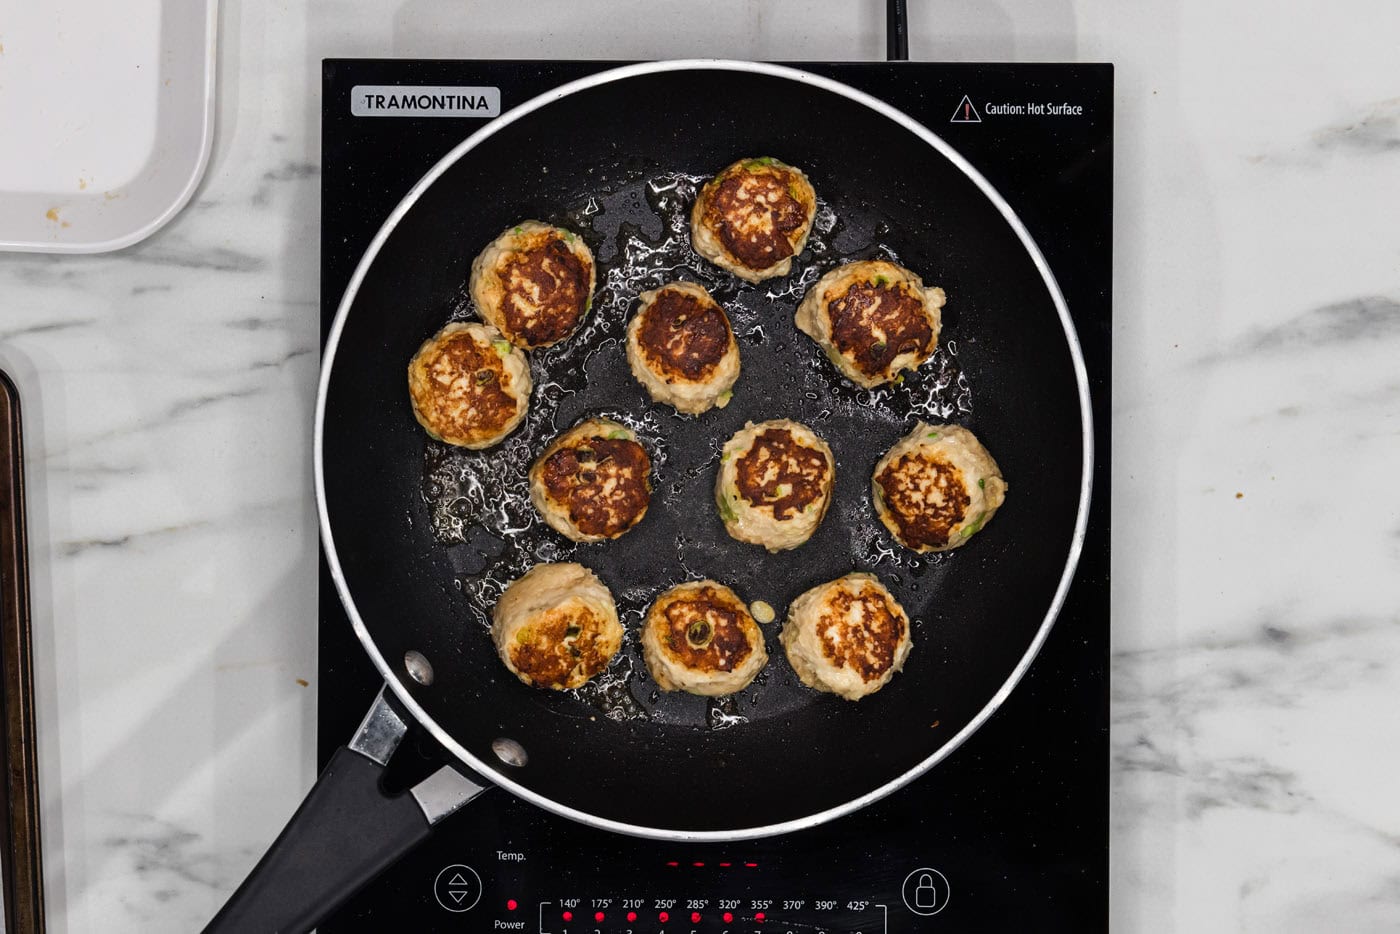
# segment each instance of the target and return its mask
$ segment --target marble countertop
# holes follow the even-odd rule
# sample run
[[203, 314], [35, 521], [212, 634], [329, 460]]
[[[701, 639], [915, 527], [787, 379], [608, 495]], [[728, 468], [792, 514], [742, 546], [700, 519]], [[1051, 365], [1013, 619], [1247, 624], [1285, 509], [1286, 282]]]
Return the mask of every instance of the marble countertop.
[[[1395, 931], [1400, 919], [1400, 385], [1400, 73], [1394, 65], [1400, 6], [1376, 0], [1282, 8], [1261, 2], [1004, 0], [995, 4], [915, 6], [910, 51], [920, 60], [1111, 61], [1118, 67], [1113, 452], [1112, 926], [1121, 931]], [[654, 2], [505, 4], [427, 0], [257, 4], [226, 0], [220, 14], [217, 141], [207, 177], [191, 205], [167, 228], [133, 248], [100, 257], [0, 255], [0, 365], [18, 381], [26, 403], [48, 907], [53, 931], [188, 931], [201, 925], [236, 885], [313, 779], [316, 565], [310, 431], [316, 377], [319, 61], [324, 56], [875, 59], [883, 54], [883, 3], [822, 4], [808, 0], [663, 5], [666, 29], [617, 31], [616, 22], [655, 22]]]

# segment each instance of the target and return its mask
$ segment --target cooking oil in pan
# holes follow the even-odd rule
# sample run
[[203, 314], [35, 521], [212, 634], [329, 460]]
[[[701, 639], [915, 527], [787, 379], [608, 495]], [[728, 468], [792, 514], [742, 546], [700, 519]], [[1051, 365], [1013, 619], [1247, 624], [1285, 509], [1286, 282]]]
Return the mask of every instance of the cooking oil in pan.
[[[880, 452], [870, 439], [881, 435], [891, 444], [918, 420], [961, 420], [972, 411], [972, 392], [953, 341], [947, 338], [927, 364], [895, 384], [868, 390], [847, 383], [792, 321], [796, 305], [822, 274], [845, 262], [878, 257], [900, 262], [887, 221], [860, 204], [834, 205], [820, 199], [811, 237], [788, 276], [751, 286], [702, 260], [690, 246], [689, 214], [704, 175], [635, 171], [619, 181], [604, 180], [550, 221], [580, 232], [599, 264], [595, 301], [577, 334], [559, 345], [529, 353], [534, 389], [527, 419], [509, 438], [491, 450], [473, 452], [425, 439], [422, 493], [434, 546], [452, 552], [466, 614], [488, 628], [491, 609], [506, 586], [538, 562], [575, 560], [592, 568], [610, 585], [628, 635], [608, 671], [572, 693], [579, 706], [570, 715], [714, 730], [733, 729], [752, 719], [782, 717], [820, 697], [798, 684], [777, 641], [784, 604], [777, 590], [819, 583], [801, 578], [815, 558], [816, 542], [776, 557], [727, 538], [713, 513], [712, 490], [721, 445], [745, 421], [789, 416], [809, 425], [831, 443], [837, 457], [837, 492], [823, 527], [836, 527], [821, 557], [833, 577], [853, 569], [875, 570], [912, 613], [924, 607], [947, 555], [917, 555], [896, 545], [875, 517], [869, 499], [869, 475]], [[646, 608], [658, 593], [682, 580], [722, 579], [748, 600], [763, 599], [779, 608], [780, 621], [763, 627], [771, 662], [752, 685], [732, 697], [711, 699], [659, 691], [645, 669], [638, 636]], [[643, 523], [616, 542], [582, 545], [567, 540], [542, 523], [530, 502], [528, 472], [535, 457], [559, 433], [588, 415], [615, 419], [635, 431], [653, 459], [653, 499]], [[624, 355], [625, 330], [639, 293], [679, 279], [699, 282], [726, 310], [741, 347], [743, 370], [730, 407], [691, 418], [651, 402], [632, 378]], [[464, 283], [446, 316], [459, 320], [475, 315]], [[918, 656], [926, 621], [915, 620], [915, 655], [910, 664], [935, 662]], [[665, 539], [647, 539], [649, 524]]]

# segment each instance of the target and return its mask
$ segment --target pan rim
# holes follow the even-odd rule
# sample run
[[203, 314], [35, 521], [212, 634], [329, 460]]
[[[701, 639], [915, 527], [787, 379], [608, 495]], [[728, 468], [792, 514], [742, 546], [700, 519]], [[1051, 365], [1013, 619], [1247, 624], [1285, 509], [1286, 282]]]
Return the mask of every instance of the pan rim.
[[[420, 178], [390, 213], [360, 259], [340, 301], [325, 346], [318, 383], [314, 425], [314, 481], [322, 546], [338, 595], [362, 646], [394, 695], [440, 744], [484, 779], [549, 812], [592, 827], [636, 837], [687, 842], [737, 841], [774, 836], [810, 828], [855, 812], [909, 784], [954, 752], [994, 714], [1022, 679], [1042, 647], [1062, 607], [1080, 558], [1087, 529], [1094, 460], [1094, 438], [1088, 379], [1079, 338], [1062, 293], [1046, 259], [1011, 206], [981, 173], [947, 142], [912, 117], [880, 99], [833, 79], [784, 65], [727, 59], [677, 59], [631, 64], [598, 72], [556, 87], [509, 110], [456, 145]], [[747, 72], [794, 81], [848, 98], [910, 131], [952, 163], [979, 188], [1010, 226], [1035, 266], [1050, 295], [1068, 343], [1079, 400], [1082, 435], [1082, 469], [1076, 521], [1064, 570], [1046, 613], [1029, 646], [1000, 688], [961, 730], [921, 762], [877, 788], [834, 807], [779, 823], [728, 830], [700, 831], [652, 827], [601, 817], [554, 801], [494, 769], [461, 745], [427, 713], [398, 678], [375, 642], [356, 607], [338, 557], [326, 501], [323, 444], [326, 401], [340, 336], [361, 284], [385, 242], [417, 201], [453, 164], [497, 131], [541, 108], [580, 91], [632, 77], [686, 70]]]

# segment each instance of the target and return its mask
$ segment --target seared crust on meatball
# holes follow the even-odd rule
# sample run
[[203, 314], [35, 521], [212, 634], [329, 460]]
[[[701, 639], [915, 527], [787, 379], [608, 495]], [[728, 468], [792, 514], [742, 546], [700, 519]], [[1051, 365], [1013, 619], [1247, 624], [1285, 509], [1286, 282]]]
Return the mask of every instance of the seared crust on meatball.
[[473, 262], [469, 290], [480, 314], [514, 344], [526, 349], [548, 346], [573, 334], [589, 307], [596, 282], [596, 269], [593, 257], [583, 238], [571, 231], [534, 221], [525, 221], [501, 234], [479, 254]]
[[727, 442], [722, 452], [715, 493], [717, 507], [728, 534], [741, 541], [762, 545], [772, 552], [794, 548], [808, 540], [821, 522], [830, 503], [835, 471], [834, 458], [828, 445], [805, 425], [780, 418], [755, 425], [750, 423]]
[[792, 667], [803, 683], [818, 690], [836, 693], [848, 700], [858, 700], [883, 688], [902, 667], [913, 645], [907, 613], [878, 579], [867, 573], [853, 573], [809, 590], [793, 602], [780, 637]]
[[789, 273], [793, 257], [801, 253], [809, 236], [816, 210], [816, 195], [804, 172], [770, 157], [742, 159], [725, 168], [701, 188], [691, 214], [692, 245], [701, 256], [751, 283]]
[[922, 451], [912, 451], [904, 454], [882, 467], [874, 476], [874, 483], [879, 492], [881, 515], [901, 543], [916, 550], [946, 545], [953, 531], [966, 517], [970, 498], [965, 489], [962, 472], [944, 459]]
[[576, 688], [606, 669], [622, 645], [623, 632], [610, 591], [590, 570], [576, 563], [539, 564], [508, 586], [493, 611], [492, 639], [504, 664], [525, 684], [559, 690]]
[[959, 426], [919, 423], [913, 432], [893, 446], [876, 465], [872, 478], [872, 495], [879, 518], [903, 546], [919, 552], [938, 552], [961, 546], [986, 525], [1004, 501], [1007, 486], [994, 459], [973, 433]]
[[749, 449], [737, 458], [735, 469], [735, 485], [739, 495], [751, 505], [770, 508], [775, 519], [783, 521], [824, 496], [830, 472], [829, 458], [820, 448], [807, 446], [795, 437], [791, 429], [783, 427], [770, 427], [760, 432]]
[[652, 292], [643, 293], [642, 304], [635, 319], [637, 326], [636, 345], [648, 368], [665, 380], [702, 381], [714, 372], [735, 343], [727, 316], [700, 285], [683, 282], [670, 284]]
[[647, 512], [650, 498], [650, 459], [632, 431], [622, 424], [605, 419], [587, 419], [560, 436], [537, 458], [530, 471], [531, 499], [537, 510], [551, 527], [575, 541], [592, 542], [617, 538], [637, 524]]
[[626, 348], [630, 369], [655, 401], [666, 403], [687, 414], [698, 414], [715, 406], [724, 407], [740, 371], [739, 349], [726, 314], [701, 285], [689, 282], [674, 282], [640, 295], [641, 304], [628, 327]]
[[900, 266], [880, 259], [847, 264], [825, 274], [807, 293], [794, 316], [797, 327], [816, 341], [839, 370], [856, 384], [868, 388], [892, 381], [904, 370], [917, 368], [932, 356], [937, 344], [946, 296], [940, 287], [925, 288], [919, 276]]
[[680, 690], [704, 696], [718, 696], [733, 693], [747, 686], [768, 661], [762, 633], [743, 601], [729, 588], [712, 580], [683, 583], [658, 596], [648, 611], [642, 635], [644, 658], [657, 685], [666, 691]]
[[451, 323], [422, 345], [408, 365], [409, 396], [415, 418], [434, 439], [475, 450], [493, 446], [516, 428], [526, 415], [532, 382], [524, 355], [505, 341], [493, 327], [477, 323]]

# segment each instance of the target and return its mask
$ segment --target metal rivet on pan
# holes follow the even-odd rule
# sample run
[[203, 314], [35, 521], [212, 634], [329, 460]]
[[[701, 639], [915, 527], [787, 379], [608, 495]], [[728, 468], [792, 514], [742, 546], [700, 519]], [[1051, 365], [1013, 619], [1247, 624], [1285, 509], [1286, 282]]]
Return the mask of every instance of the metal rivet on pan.
[[415, 681], [422, 685], [427, 686], [432, 684], [434, 677], [433, 668], [425, 656], [414, 650], [410, 650], [405, 653], [404, 664], [408, 675]]
[[515, 740], [507, 738], [498, 738], [492, 742], [492, 750], [501, 761], [507, 765], [515, 767], [524, 767], [528, 761], [528, 756], [524, 748]]

